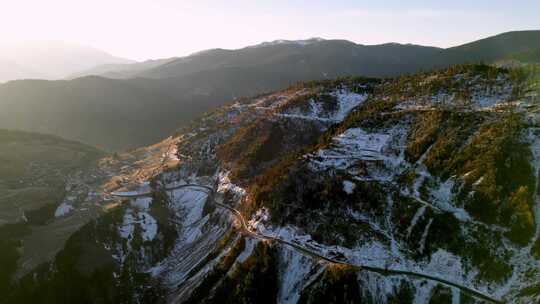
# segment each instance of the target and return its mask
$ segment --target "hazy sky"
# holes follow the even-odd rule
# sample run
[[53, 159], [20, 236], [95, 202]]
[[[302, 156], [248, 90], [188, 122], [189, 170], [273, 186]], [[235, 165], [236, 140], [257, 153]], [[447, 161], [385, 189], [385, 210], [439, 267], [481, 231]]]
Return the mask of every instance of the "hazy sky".
[[257, 1], [230, 0], [226, 1], [204, 0], [193, 1], [167, 0], [0, 0], [0, 39], [4, 42], [31, 40], [59, 40], [76, 42], [96, 47], [115, 55], [138, 60], [186, 55], [196, 51], [212, 48], [236, 48], [277, 39], [302, 39], [313, 37], [348, 39], [361, 44], [374, 44], [388, 42], [412, 43], [445, 47], [459, 44], [509, 30], [540, 29], [540, 0], [468, 0], [424, 1], [420, 0], [360, 1], [281, 0]]

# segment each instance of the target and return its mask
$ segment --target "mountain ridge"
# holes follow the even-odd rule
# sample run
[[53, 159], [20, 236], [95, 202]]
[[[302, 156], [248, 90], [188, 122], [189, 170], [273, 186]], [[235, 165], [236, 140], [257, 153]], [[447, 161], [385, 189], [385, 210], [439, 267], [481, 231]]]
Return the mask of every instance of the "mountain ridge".
[[[440, 48], [390, 44], [358, 47], [355, 43], [344, 41], [323, 40], [303, 46], [281, 44], [257, 48], [245, 48], [237, 51], [216, 50], [178, 59], [167, 59], [164, 64], [149, 61], [151, 68], [135, 74], [129, 79], [82, 78], [65, 81], [40, 83], [25, 81], [0, 85], [0, 127], [13, 128], [57, 134], [63, 137], [78, 140], [111, 151], [129, 149], [156, 142], [186, 122], [212, 108], [245, 96], [252, 96], [286, 87], [296, 82], [358, 75], [380, 77], [403, 75], [469, 61], [467, 50], [460, 49], [442, 57]], [[517, 33], [523, 43], [512, 43], [511, 38], [515, 33], [504, 34], [505, 41], [517, 51], [536, 47], [540, 38], [540, 31]], [[494, 52], [482, 41], [466, 48], [472, 50], [471, 61], [477, 61], [476, 53], [486, 54], [485, 59], [512, 56], [514, 49]], [[31, 115], [25, 109], [42, 109]], [[57, 112], [66, 114], [59, 120]], [[532, 37], [528, 43], [523, 34]]]
[[[528, 43], [539, 40], [529, 36], [540, 37], [539, 30], [528, 30], [526, 31], [510, 31], [460, 45], [446, 48], [431, 46], [425, 46], [416, 44], [391, 42], [371, 45], [360, 44], [348, 40], [336, 39], [311, 38], [303, 40], [277, 40], [237, 49], [222, 49], [218, 48], [200, 51], [184, 57], [177, 58], [178, 63], [185, 61], [192, 57], [203, 55], [207, 55], [215, 53], [226, 54], [257, 48], [285, 46], [292, 47], [296, 47], [312, 45], [319, 43], [341, 43], [353, 46], [373, 49], [393, 47], [398, 47], [402, 49], [409, 47], [430, 49], [434, 51], [437, 50], [451, 53], [469, 51], [479, 47], [485, 48], [484, 43], [492, 43], [491, 41], [496, 40], [501, 45], [513, 45], [514, 40], [520, 40], [523, 44], [523, 39], [518, 36], [525, 36]], [[501, 54], [497, 57], [481, 58], [473, 58], [470, 63], [479, 61], [493, 61], [502, 57], [515, 53], [522, 52], [522, 47], [519, 50]], [[461, 55], [455, 54], [443, 55], [441, 60], [460, 60], [455, 58], [443, 58], [446, 57], [455, 57]], [[461, 60], [461, 62], [454, 62], [446, 64], [469, 63], [469, 62]], [[147, 74], [143, 73], [139, 76], [144, 77], [152, 74], [152, 71]], [[160, 77], [156, 71], [151, 77]], [[173, 58], [167, 65], [175, 64]], [[540, 46], [536, 46], [532, 48], [537, 50]], [[372, 76], [381, 76], [379, 75], [369, 75]], [[154, 68], [159, 69], [159, 66]]]

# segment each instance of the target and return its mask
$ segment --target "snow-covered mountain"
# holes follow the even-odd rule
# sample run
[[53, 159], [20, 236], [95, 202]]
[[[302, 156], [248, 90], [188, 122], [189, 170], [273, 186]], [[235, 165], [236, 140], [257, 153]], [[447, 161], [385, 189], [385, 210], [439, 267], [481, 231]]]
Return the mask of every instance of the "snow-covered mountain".
[[[389, 79], [353, 78], [300, 84], [281, 91], [243, 99], [205, 114], [159, 144], [103, 158], [91, 174], [80, 173], [69, 178], [65, 197], [73, 197], [82, 176], [86, 176], [84, 184], [93, 187], [86, 198], [66, 200], [58, 204], [59, 217], [45, 225], [56, 225], [73, 217], [89, 222], [71, 236], [53, 260], [41, 266], [21, 273], [22, 280], [14, 286], [7, 302], [69, 302], [100, 298], [105, 302], [164, 303], [481, 303], [485, 302], [534, 303], [540, 301], [540, 198], [537, 191], [540, 168], [540, 137], [538, 109], [540, 86], [537, 70], [510, 70], [479, 65], [453, 67], [439, 71]], [[95, 220], [84, 216], [89, 204], [103, 210]], [[25, 254], [18, 263], [29, 265]]]
[[312, 38], [303, 40], [286, 40], [282, 39], [278, 40], [263, 42], [259, 44], [252, 46], [248, 47], [251, 48], [255, 48], [271, 46], [282, 45], [291, 45], [304, 46], [319, 42], [322, 42], [326, 40], [318, 37], [314, 37], [316, 38]]

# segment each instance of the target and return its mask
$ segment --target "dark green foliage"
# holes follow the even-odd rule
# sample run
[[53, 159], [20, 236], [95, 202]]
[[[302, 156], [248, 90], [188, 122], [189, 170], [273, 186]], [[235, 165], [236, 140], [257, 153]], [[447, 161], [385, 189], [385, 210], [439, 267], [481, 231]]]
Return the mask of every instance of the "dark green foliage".
[[[412, 198], [406, 196], [399, 193], [393, 193], [392, 198], [394, 205], [391, 216], [391, 220], [394, 224], [396, 228], [396, 232], [402, 235], [402, 236], [406, 236], [409, 226], [413, 218], [419, 209], [423, 207], [421, 204]], [[411, 239], [417, 239], [421, 234], [420, 228], [414, 228], [411, 232], [412, 234], [418, 236]], [[428, 215], [431, 214], [431, 210], [426, 208]]]
[[431, 147], [432, 148], [425, 161], [426, 166], [433, 172], [439, 173], [443, 178], [448, 176], [449, 172], [447, 167], [444, 162], [451, 158], [453, 152], [459, 150], [469, 136], [475, 132], [477, 128], [486, 119], [481, 115], [456, 111], [438, 110], [433, 110], [416, 116], [410, 136], [410, 140], [405, 152], [408, 160], [412, 163], [418, 161], [423, 154]]
[[[466, 293], [460, 292], [460, 304], [478, 304], [479, 302], [479, 300], [471, 295], [470, 295]], [[480, 303], [482, 303], [481, 301]]]
[[[111, 251], [105, 249], [104, 244], [117, 244], [122, 241], [117, 233], [118, 223], [122, 221], [124, 208], [119, 208], [85, 225], [70, 237], [63, 248], [56, 256], [53, 262], [42, 264], [17, 282], [5, 299], [5, 303], [138, 303], [137, 301], [152, 303], [162, 303], [164, 294], [162, 289], [158, 282], [153, 282], [148, 274], [139, 272], [138, 261], [136, 255], [128, 254], [124, 263], [120, 265], [113, 259]], [[135, 232], [135, 237], [132, 241], [133, 251], [144, 245]], [[145, 250], [151, 258], [155, 252], [163, 248], [153, 245], [151, 250]]]
[[106, 263], [105, 265], [92, 270], [88, 274], [84, 274], [79, 270], [80, 264], [79, 258], [84, 254], [84, 250], [89, 250], [83, 246], [91, 239], [93, 234], [92, 226], [90, 223], [71, 237], [67, 242], [65, 247], [57, 256], [54, 264], [44, 264], [33, 271], [21, 279], [16, 288], [8, 299], [6, 303], [114, 303], [113, 294], [113, 290], [115, 283], [111, 273], [116, 270], [115, 264]]
[[437, 213], [431, 212], [432, 223], [426, 240], [426, 245], [427, 255], [429, 255], [439, 248], [447, 248], [452, 250], [459, 246], [461, 246], [463, 242], [461, 235], [461, 223], [450, 213]]
[[534, 233], [535, 225], [540, 223], [535, 223], [534, 215], [532, 210], [534, 201], [532, 193], [527, 186], [519, 186], [516, 191], [510, 194], [507, 204], [504, 208], [502, 213], [503, 221], [506, 225], [510, 226], [512, 230], [505, 234], [506, 236], [513, 241], [524, 245], [529, 242]]
[[234, 264], [238, 256], [244, 249], [245, 241], [242, 237], [236, 244], [227, 255], [223, 257], [217, 265], [207, 274], [203, 280], [192, 293], [186, 303], [276, 303], [278, 287], [277, 270], [277, 257], [275, 248], [263, 242], [259, 242], [255, 247], [253, 253], [244, 262]]
[[[0, 295], [6, 295], [10, 292], [12, 283], [13, 276], [17, 269], [17, 261], [20, 256], [18, 249], [21, 245], [19, 239], [28, 232], [28, 227], [23, 224], [9, 224], [0, 227], [0, 269], [3, 271], [0, 271]], [[4, 302], [0, 297], [0, 303]]]
[[[252, 196], [253, 197], [252, 204], [249, 208], [248, 212], [254, 211], [263, 206], [268, 206], [272, 209], [278, 209], [281, 201], [276, 193], [282, 193], [282, 189], [288, 184], [292, 183], [290, 179], [295, 169], [293, 168], [296, 164], [300, 156], [300, 152], [298, 155], [290, 155], [275, 165], [266, 170], [261, 174], [254, 178], [249, 188]], [[275, 213], [279, 218], [280, 214]]]
[[452, 291], [448, 288], [444, 287], [440, 285], [437, 285], [432, 292], [431, 297], [429, 301], [430, 304], [449, 304], [453, 303], [452, 300]]
[[314, 89], [312, 88], [321, 89], [322, 91], [326, 91], [338, 88], [347, 88], [353, 92], [358, 93], [372, 93], [375, 86], [380, 84], [381, 80], [377, 78], [371, 78], [359, 76], [349, 76], [347, 77], [340, 77], [333, 79], [310, 81], [299, 83], [295, 86], [292, 87], [297, 88], [307, 88]]
[[477, 278], [502, 283], [511, 276], [513, 268], [508, 262], [503, 259], [494, 256], [485, 244], [469, 244], [468, 248], [464, 249], [466, 256], [470, 257], [472, 263], [479, 268], [479, 274]]
[[[493, 118], [481, 114], [450, 111], [434, 111], [417, 117], [406, 154], [410, 162], [414, 162], [425, 154], [424, 163], [430, 172], [444, 180], [452, 176], [467, 176], [458, 198], [472, 215], [487, 223], [496, 223], [511, 227], [512, 231], [507, 236], [517, 243], [526, 244], [532, 235], [535, 223], [532, 214], [532, 194], [530, 190], [534, 188], [534, 179], [532, 169], [529, 162], [531, 155], [527, 144], [521, 141], [523, 127], [518, 116], [511, 114]], [[481, 182], [473, 186], [481, 177]]]
[[[307, 113], [310, 109], [310, 104], [311, 100], [322, 103], [324, 110], [330, 113], [336, 110], [337, 102], [337, 98], [331, 95], [323, 93], [323, 89], [322, 88], [323, 84], [319, 82], [319, 86], [310, 88], [315, 92], [308, 94], [299, 96], [294, 98], [290, 101], [281, 106], [279, 109], [280, 112], [284, 112], [295, 109], [299, 109], [303, 113]], [[310, 87], [310, 85], [305, 85], [299, 84], [298, 87], [303, 86]]]
[[540, 283], [534, 285], [528, 286], [524, 288], [520, 291], [520, 295], [525, 296], [540, 296]]
[[535, 243], [531, 249], [531, 254], [538, 260], [540, 260], [540, 238], [538, 238]]
[[534, 179], [532, 169], [529, 162], [530, 152], [526, 144], [520, 142], [521, 127], [516, 118], [511, 116], [482, 127], [479, 132], [465, 149], [449, 161], [450, 167], [459, 168], [458, 173], [474, 172], [470, 178], [483, 178], [482, 182], [476, 187], [471, 201], [467, 202], [466, 207], [469, 212], [478, 218], [489, 223], [499, 222], [504, 225], [510, 226], [513, 230], [507, 235], [514, 241], [523, 244], [530, 239], [535, 225], [532, 214], [532, 192], [528, 189], [534, 189]]
[[255, 208], [266, 207], [272, 212], [271, 219], [281, 225], [287, 223], [306, 228], [315, 240], [327, 244], [345, 244], [352, 247], [355, 243], [357, 238], [356, 231], [370, 229], [364, 222], [351, 222], [349, 216], [344, 213], [348, 207], [352, 210], [365, 212], [375, 215], [382, 215], [386, 202], [385, 187], [374, 182], [357, 182], [354, 192], [350, 195], [343, 191], [343, 181], [348, 177], [339, 173], [314, 173], [301, 162], [295, 162], [293, 157], [266, 171], [253, 181], [250, 187], [253, 202], [257, 202]]
[[451, 213], [436, 213], [432, 215], [433, 221], [426, 239], [426, 256], [441, 248], [467, 259], [479, 270], [479, 278], [491, 281], [502, 282], [512, 274], [512, 268], [509, 264], [505, 256], [493, 255], [493, 249], [503, 245], [498, 243], [501, 238], [500, 234], [485, 230], [480, 228], [475, 233], [470, 232], [469, 238], [464, 238], [461, 231], [461, 224]]
[[201, 283], [197, 286], [185, 303], [190, 304], [200, 303], [209, 297], [211, 291], [225, 276], [231, 268], [236, 260], [239, 254], [244, 250], [245, 246], [245, 239], [241, 238], [231, 249], [228, 254], [221, 258], [218, 264], [207, 274], [205, 276]]
[[330, 265], [325, 271], [321, 277], [317, 281], [302, 292], [299, 303], [306, 304], [329, 304], [352, 303], [363, 303], [356, 272], [354, 269], [338, 265]]
[[50, 220], [54, 218], [54, 215], [58, 205], [57, 205], [61, 198], [63, 193], [63, 189], [59, 189], [56, 193], [58, 194], [56, 198], [51, 196], [52, 203], [46, 205], [42, 207], [37, 210], [32, 210], [24, 213], [28, 220], [29, 224], [36, 225], [43, 225], [47, 224]]
[[162, 238], [158, 241], [154, 240], [153, 242], [159, 244], [158, 246], [157, 255], [164, 255], [172, 249], [178, 237], [178, 233], [175, 225], [168, 224], [174, 221], [174, 216], [169, 208], [169, 197], [166, 192], [161, 189], [156, 189], [156, 187], [152, 185], [152, 205], [149, 214], [158, 222], [158, 230]]
[[256, 246], [251, 256], [244, 262], [238, 265], [230, 275], [224, 278], [223, 282], [216, 289], [209, 303], [217, 303], [273, 304], [277, 302], [278, 284], [277, 254], [275, 248], [263, 242], [259, 242]]
[[413, 303], [415, 295], [414, 290], [414, 288], [407, 282], [403, 282], [396, 293], [392, 295], [388, 298], [388, 304], [406, 304]]
[[[319, 124], [303, 124], [293, 120], [285, 120], [275, 121], [269, 118], [261, 118], [236, 132], [228, 141], [221, 145], [218, 154], [221, 159], [232, 164], [231, 177], [242, 180], [247, 180], [267, 168], [274, 164], [282, 158], [288, 155], [295, 154], [305, 146], [313, 144], [321, 133]], [[290, 132], [290, 130], [297, 130], [302, 127], [302, 132]]]
[[416, 250], [412, 253], [412, 257], [419, 260], [425, 259], [439, 249], [443, 249], [467, 260], [479, 270], [479, 278], [491, 281], [502, 282], [512, 274], [512, 268], [504, 254], [494, 255], [494, 248], [502, 247], [501, 234], [482, 228], [478, 228], [474, 230], [470, 230], [466, 238], [462, 232], [462, 223], [451, 213], [440, 212], [430, 208], [426, 208], [422, 216], [417, 221], [410, 234], [407, 230], [418, 209], [422, 207], [416, 200], [398, 195], [394, 195], [394, 208], [392, 216], [392, 221], [400, 234], [411, 248], [418, 248], [428, 224], [431, 221], [426, 237], [423, 251]]

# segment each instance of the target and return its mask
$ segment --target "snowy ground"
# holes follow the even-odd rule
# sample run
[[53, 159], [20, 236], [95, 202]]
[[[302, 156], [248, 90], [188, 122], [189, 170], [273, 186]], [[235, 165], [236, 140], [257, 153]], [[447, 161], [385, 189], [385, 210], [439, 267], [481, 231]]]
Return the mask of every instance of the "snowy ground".
[[278, 303], [283, 304], [293, 304], [298, 303], [302, 290], [321, 274], [324, 270], [323, 264], [317, 262], [311, 258], [301, 254], [295, 250], [288, 247], [281, 247], [279, 252], [280, 256], [279, 261], [279, 280], [280, 284], [278, 294]]
[[64, 202], [58, 206], [55, 212], [55, 217], [60, 217], [64, 216], [68, 214], [74, 209], [72, 205], [67, 202]]
[[[149, 271], [153, 276], [160, 279], [167, 286], [175, 288], [186, 279], [187, 274], [203, 260], [211, 251], [230, 226], [230, 214], [225, 210], [216, 207], [212, 213], [204, 214], [205, 206], [208, 202], [209, 193], [207, 189], [200, 187], [185, 187], [167, 191], [170, 201], [169, 208], [174, 211], [178, 237], [170, 254], [157, 265], [153, 266]], [[207, 179], [193, 176], [179, 178], [175, 180], [169, 180], [169, 186], [186, 183], [190, 184]], [[196, 278], [191, 278], [188, 283], [184, 284], [187, 288], [196, 282]], [[208, 271], [211, 267], [211, 262], [202, 271]], [[179, 297], [185, 290], [177, 291]]]
[[[478, 285], [475, 279], [477, 271], [468, 271], [460, 258], [444, 250], [440, 249], [432, 254], [429, 258], [423, 261], [417, 262], [410, 258], [393, 243], [389, 246], [376, 241], [353, 248], [347, 248], [339, 246], [325, 246], [314, 241], [310, 235], [303, 234], [296, 228], [290, 226], [284, 227], [267, 227], [259, 222], [256, 227], [259, 233], [293, 243], [309, 249], [329, 258], [340, 259], [350, 264], [405, 271], [430, 275], [476, 289], [487, 294], [495, 289], [489, 289], [483, 285]], [[283, 249], [289, 255], [294, 256], [290, 262], [285, 262], [287, 269], [287, 273], [282, 275], [283, 280], [288, 280], [287, 285], [282, 286], [282, 290], [287, 290], [290, 294], [282, 294], [283, 303], [294, 303], [287, 301], [296, 299], [297, 295], [295, 289], [303, 282], [310, 278], [313, 273], [313, 260], [304, 256], [297, 256]], [[368, 280], [368, 287], [372, 296], [378, 299], [383, 299], [393, 294], [401, 283], [400, 276], [381, 277], [376, 274], [369, 274], [363, 278]], [[429, 303], [431, 292], [436, 285], [433, 281], [424, 279], [413, 279], [414, 284], [417, 288], [414, 303]], [[459, 298], [459, 292], [454, 292], [452, 297]]]
[[157, 222], [151, 215], [144, 210], [140, 210], [128, 209], [124, 216], [122, 225], [119, 228], [119, 232], [120, 236], [129, 241], [133, 240], [135, 228], [135, 226], [139, 226], [141, 230], [141, 236], [144, 241], [153, 241], [157, 233], [158, 227]]
[[[387, 181], [400, 174], [407, 166], [404, 157], [404, 146], [406, 142], [408, 131], [408, 127], [403, 125], [397, 125], [393, 128], [372, 133], [359, 128], [348, 129], [343, 133], [335, 137], [330, 147], [319, 151], [312, 155], [308, 155], [312, 170], [316, 171], [339, 170], [347, 171], [360, 180], [368, 180]], [[360, 172], [356, 165], [360, 160], [366, 164], [366, 172]]]
[[[489, 226], [474, 220], [462, 207], [458, 207], [453, 200], [455, 180], [452, 178], [445, 181], [439, 181], [428, 173], [421, 163], [412, 165], [406, 162], [403, 155], [408, 131], [407, 126], [395, 126], [394, 128], [370, 132], [357, 128], [349, 129], [334, 138], [332, 144], [327, 148], [306, 156], [309, 160], [311, 169], [315, 171], [345, 170], [361, 181], [372, 180], [392, 183], [395, 177], [409, 167], [415, 169], [420, 177], [415, 183], [412, 190], [404, 189], [404, 194], [413, 198], [425, 206], [418, 209], [407, 230], [410, 233], [427, 208], [432, 208], [441, 212], [449, 212], [462, 222], [473, 225], [478, 225], [503, 232], [502, 228]], [[388, 227], [371, 226], [375, 230], [386, 236], [391, 242], [383, 243], [375, 240], [354, 248], [330, 247], [317, 243], [294, 227], [265, 227], [268, 217], [267, 211], [259, 210], [249, 223], [251, 228], [271, 237], [276, 237], [297, 244], [331, 258], [343, 256], [349, 263], [421, 273], [436, 276], [477, 290], [501, 298], [509, 293], [511, 289], [523, 285], [517, 273], [522, 272], [536, 261], [529, 256], [530, 246], [514, 254], [512, 265], [527, 265], [519, 268], [508, 282], [501, 284], [477, 281], [478, 270], [450, 252], [440, 249], [424, 260], [418, 262], [409, 257], [407, 249], [393, 236]], [[415, 282], [417, 295], [414, 303], [423, 303], [428, 301], [431, 292], [436, 284]], [[437, 186], [428, 188], [429, 202], [422, 199], [417, 188], [427, 179]], [[430, 218], [423, 231], [418, 250], [422, 253], [432, 221]], [[370, 278], [371, 282], [379, 282], [371, 289], [378, 290], [388, 290], [390, 281]], [[377, 223], [377, 221], [361, 214], [351, 214], [351, 216], [370, 224]], [[354, 183], [350, 181], [343, 181], [343, 188], [346, 193], [354, 191]], [[540, 154], [540, 140], [534, 139], [532, 144], [533, 154]], [[359, 160], [367, 164], [367, 170], [358, 172], [355, 165]], [[454, 302], [459, 300], [459, 292], [452, 290]], [[535, 216], [540, 219], [540, 210], [537, 205]], [[540, 166], [536, 163], [537, 173]], [[480, 178], [476, 184], [482, 183]]]
[[446, 107], [456, 106], [469, 108], [473, 110], [488, 111], [493, 111], [502, 106], [512, 101], [512, 95], [513, 87], [510, 80], [504, 75], [500, 75], [493, 83], [486, 83], [479, 77], [469, 80], [467, 86], [470, 91], [470, 96], [464, 99], [459, 97], [453, 92], [441, 92], [437, 94], [425, 96], [419, 96], [415, 99], [405, 100], [401, 101], [394, 109], [398, 111], [429, 111], [441, 106]]
[[316, 120], [325, 122], [336, 123], [344, 120], [351, 110], [365, 102], [368, 98], [368, 94], [359, 94], [351, 92], [347, 90], [338, 90], [329, 94], [336, 98], [337, 102], [337, 106], [335, 112], [325, 112], [323, 106], [320, 102], [313, 100], [313, 99], [309, 101], [309, 108], [307, 112], [299, 109], [295, 109], [282, 113], [276, 114], [276, 116], [297, 119]]

